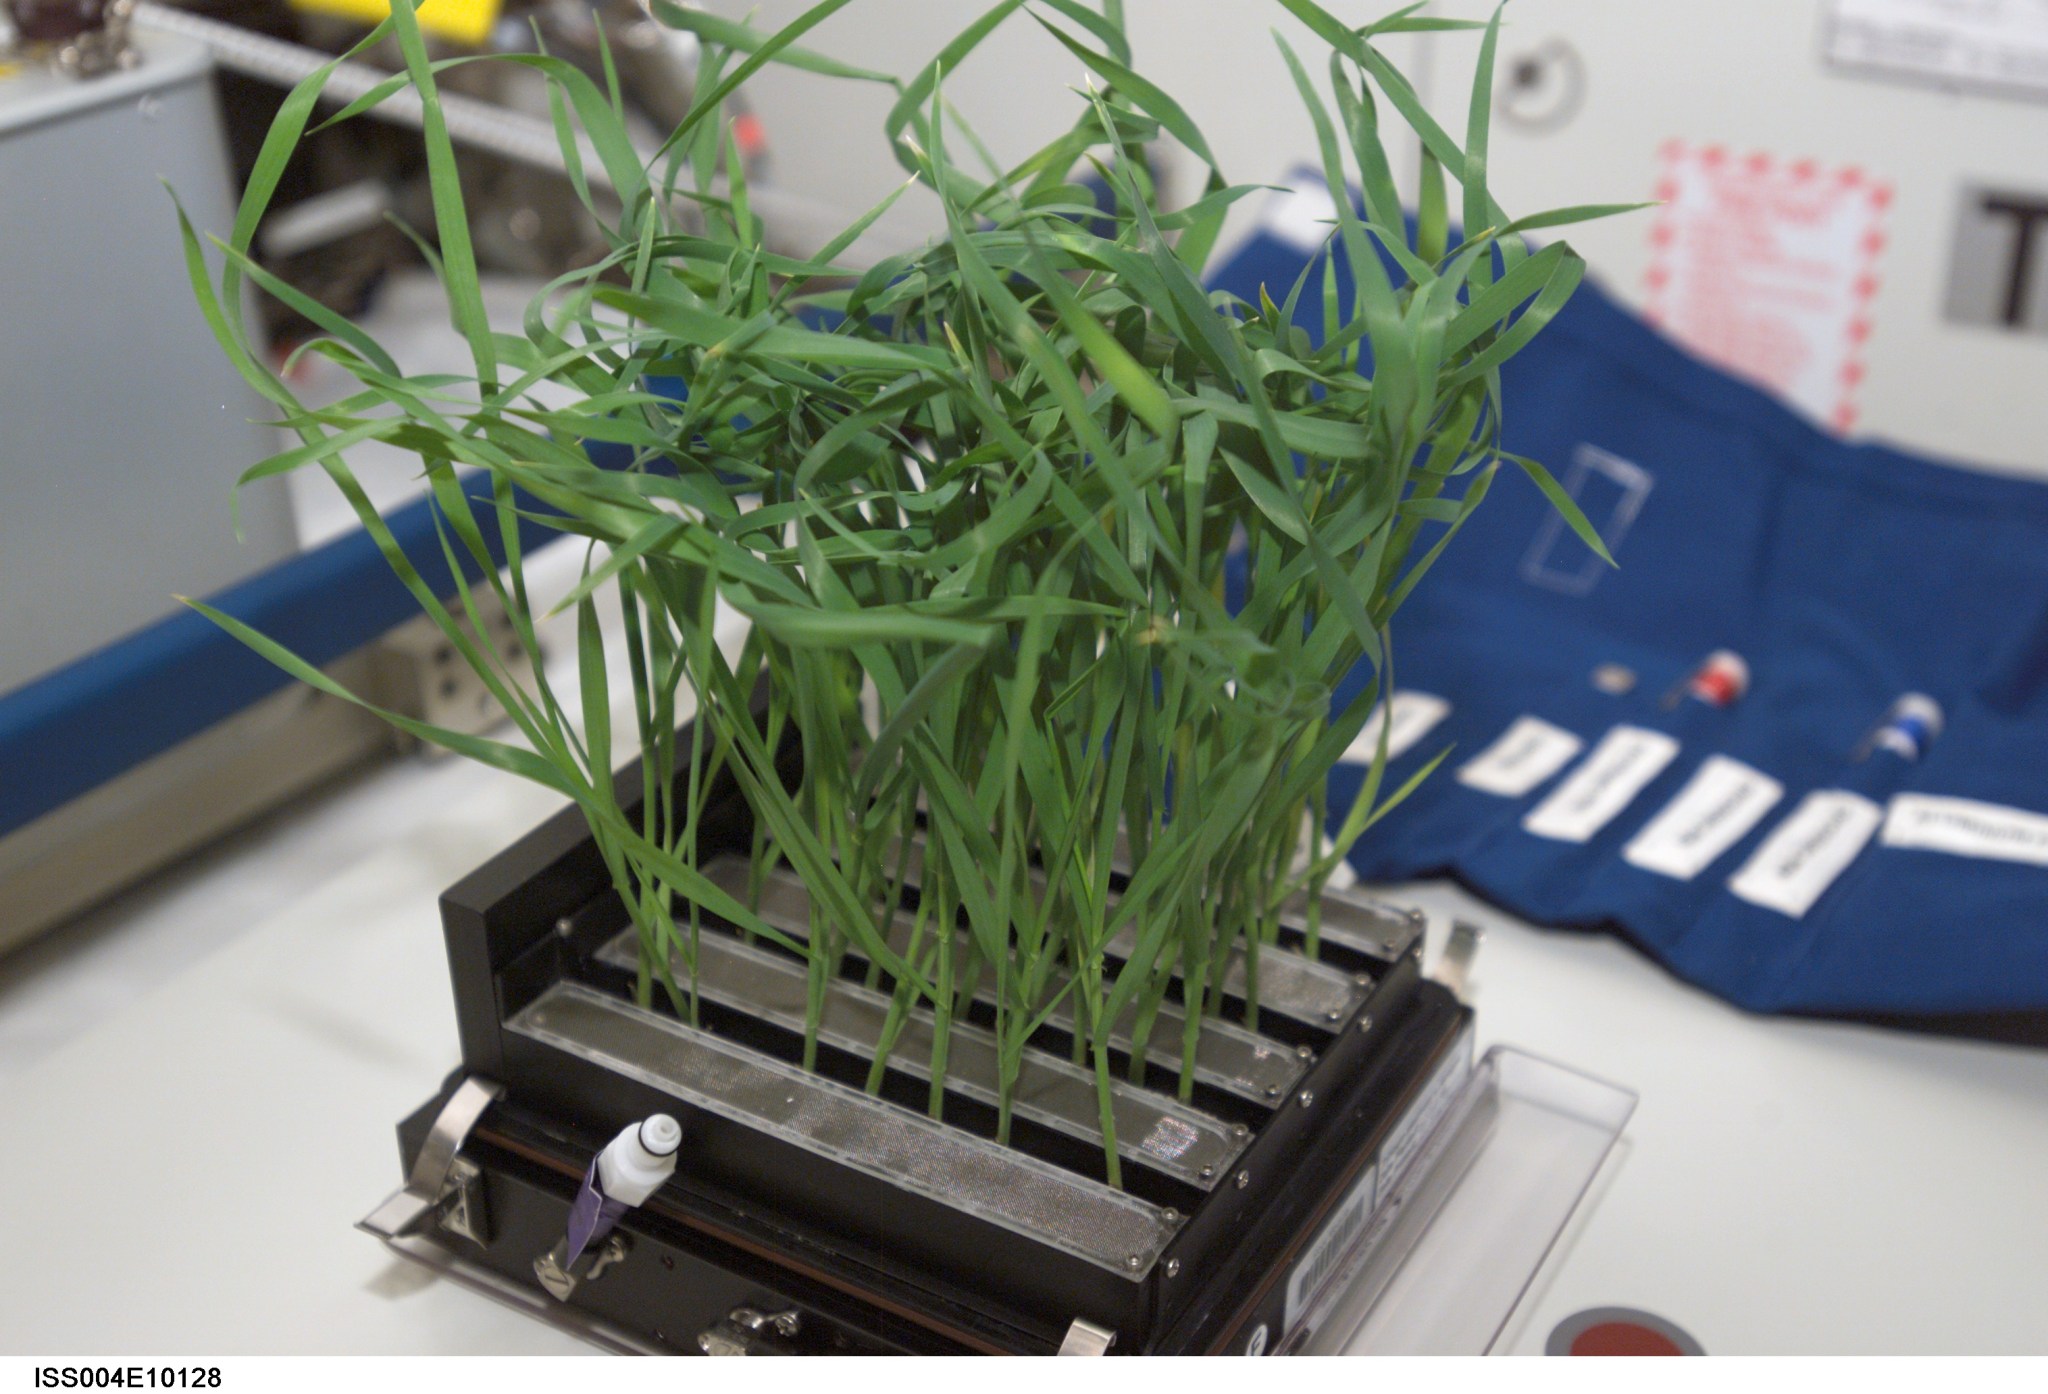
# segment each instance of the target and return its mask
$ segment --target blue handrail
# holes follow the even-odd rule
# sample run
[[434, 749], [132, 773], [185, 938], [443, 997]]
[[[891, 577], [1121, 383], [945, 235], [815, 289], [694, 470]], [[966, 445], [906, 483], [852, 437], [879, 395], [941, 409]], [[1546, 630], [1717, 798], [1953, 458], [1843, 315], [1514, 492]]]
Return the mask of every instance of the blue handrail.
[[[0, 697], [0, 836], [4, 836], [245, 709], [293, 680], [197, 612], [184, 609]], [[268, 634], [316, 666], [331, 663], [419, 613], [368, 534], [358, 529], [208, 597], [211, 604]], [[433, 500], [421, 499], [388, 515], [390, 530], [428, 582], [444, 595], [455, 589], [436, 536]], [[536, 546], [557, 535], [540, 522], [521, 520], [522, 546]], [[495, 528], [484, 533], [496, 551]]]

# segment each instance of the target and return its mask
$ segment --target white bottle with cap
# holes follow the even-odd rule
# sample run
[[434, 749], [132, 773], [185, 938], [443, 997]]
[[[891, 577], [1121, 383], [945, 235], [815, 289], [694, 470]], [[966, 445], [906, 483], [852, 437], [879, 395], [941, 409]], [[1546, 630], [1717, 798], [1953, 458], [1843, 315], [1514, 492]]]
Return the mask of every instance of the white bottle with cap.
[[682, 1133], [679, 1123], [670, 1115], [656, 1114], [623, 1129], [598, 1157], [598, 1176], [605, 1201], [627, 1208], [639, 1206], [675, 1172]]
[[1942, 730], [1944, 722], [1943, 708], [1935, 699], [1925, 693], [1908, 692], [1897, 698], [1877, 728], [1871, 733], [1858, 757], [1863, 758], [1877, 750], [1884, 750], [1908, 762], [1917, 761]]

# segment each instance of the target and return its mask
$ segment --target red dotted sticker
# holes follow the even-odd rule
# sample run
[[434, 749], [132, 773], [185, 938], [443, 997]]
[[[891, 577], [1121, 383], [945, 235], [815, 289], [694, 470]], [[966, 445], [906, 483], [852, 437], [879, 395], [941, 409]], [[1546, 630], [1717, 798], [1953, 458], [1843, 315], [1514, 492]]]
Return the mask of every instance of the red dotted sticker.
[[1812, 159], [1785, 160], [1771, 155], [1673, 140], [1664, 144], [1655, 196], [1662, 204], [1651, 224], [1644, 316], [1699, 355], [1774, 392], [1821, 424], [1845, 433], [1856, 425], [1867, 343], [1873, 331], [1872, 304], [1882, 287], [1877, 265], [1888, 241], [1883, 219], [1893, 197], [1890, 185], [1855, 166], [1829, 168]]

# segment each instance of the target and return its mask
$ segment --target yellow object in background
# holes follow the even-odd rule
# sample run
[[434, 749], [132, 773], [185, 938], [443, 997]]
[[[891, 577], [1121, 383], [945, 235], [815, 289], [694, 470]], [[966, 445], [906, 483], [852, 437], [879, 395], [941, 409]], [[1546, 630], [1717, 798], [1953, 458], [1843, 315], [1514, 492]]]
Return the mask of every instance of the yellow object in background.
[[[419, 0], [416, 7], [421, 28], [426, 33], [474, 47], [482, 46], [500, 14], [502, 0]], [[302, 12], [354, 19], [372, 26], [390, 14], [389, 0], [290, 0], [291, 7]]]

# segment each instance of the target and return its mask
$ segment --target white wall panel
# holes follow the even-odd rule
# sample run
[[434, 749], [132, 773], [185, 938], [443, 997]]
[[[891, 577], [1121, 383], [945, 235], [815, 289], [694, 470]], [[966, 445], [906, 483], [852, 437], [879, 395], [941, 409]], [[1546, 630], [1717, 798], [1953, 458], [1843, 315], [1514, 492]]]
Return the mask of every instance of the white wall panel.
[[[1313, 73], [1323, 75], [1325, 48], [1274, 0], [1127, 0], [1126, 11], [1138, 67], [1180, 101], [1202, 128], [1230, 181], [1277, 181], [1294, 162], [1315, 156], [1314, 132], [1271, 34], [1284, 33]], [[878, 131], [892, 98], [886, 91], [778, 68], [763, 73], [750, 88], [773, 147], [774, 175], [787, 188], [853, 212], [867, 208], [902, 177]], [[1000, 157], [1020, 159], [1071, 125], [1088, 71], [1024, 14], [1014, 15], [947, 83], [948, 95]], [[908, 76], [987, 7], [983, 0], [857, 0], [806, 37], [807, 46], [865, 66]], [[716, 0], [719, 11], [737, 18], [752, 9], [756, 26], [770, 29], [802, 14], [809, 0]], [[929, 234], [942, 226], [935, 205], [920, 193], [906, 200], [900, 227]], [[1394, 6], [1331, 0], [1332, 11], [1361, 24]], [[1403, 66], [1418, 61], [1417, 44], [1399, 39], [1386, 49]], [[1412, 168], [1412, 157], [1403, 149], [1400, 169]]]
[[[1511, 83], [1514, 65], [1562, 40], [1579, 55], [1586, 80], [1576, 114], [1544, 130], [1519, 126], [1496, 112], [1494, 177], [1500, 201], [1514, 214], [1566, 203], [1650, 199], [1657, 184], [1659, 146], [1673, 138], [1834, 167], [1857, 166], [1893, 186], [1856, 432], [1975, 464], [2048, 473], [2048, 335], [1952, 323], [1943, 315], [1959, 199], [1967, 186], [2048, 195], [2048, 103], [1876, 78], [1833, 69], [1822, 60], [1823, 0], [1514, 0], [1501, 46], [1501, 86]], [[1314, 153], [1314, 142], [1268, 31], [1277, 27], [1309, 53], [1320, 48], [1271, 0], [1127, 0], [1140, 66], [1181, 99], [1206, 130], [1231, 179], [1270, 180]], [[755, 89], [783, 184], [852, 212], [867, 206], [899, 177], [877, 133], [888, 95], [780, 69], [764, 75]], [[1000, 154], [1015, 158], [1064, 127], [1083, 68], [1021, 15], [950, 81], [951, 94]], [[860, 63], [908, 73], [983, 7], [958, 0], [859, 0], [817, 30], [813, 46]], [[1570, 233], [1604, 284], [1634, 306], [1643, 303], [1652, 216], [1642, 214]], [[1390, 46], [1452, 130], [1460, 130], [1472, 39], [1454, 34]], [[936, 209], [914, 197], [897, 229], [928, 233], [937, 227]], [[802, 12], [804, 0], [763, 0], [755, 22], [775, 24]], [[1328, 8], [1361, 23], [1392, 6], [1335, 2]], [[1482, 17], [1490, 7], [1470, 0], [1438, 0], [1437, 12]], [[2043, 228], [2037, 276], [2048, 281], [2048, 227]], [[744, 0], [718, 0], [727, 13], [740, 14]], [[1405, 183], [1413, 152], [1400, 152]]]
[[[1852, 75], [1823, 63], [1821, 43], [1827, 0], [1514, 0], [1500, 48], [1504, 84], [1515, 61], [1562, 37], [1582, 55], [1587, 79], [1577, 116], [1550, 131], [1532, 132], [1495, 120], [1495, 176], [1502, 204], [1514, 212], [1549, 204], [1650, 198], [1656, 184], [1659, 145], [1671, 138], [1867, 170], [1896, 190], [1888, 216], [1857, 432], [1962, 461], [2048, 474], [2048, 336], [1947, 322], [1944, 307], [1958, 200], [1969, 184], [2048, 196], [2048, 103]], [[1633, 305], [1644, 300], [1650, 218], [1641, 214], [1570, 234], [1605, 283]], [[1444, 13], [1479, 16], [1488, 8], [1459, 0], [1436, 7]], [[2048, 236], [2042, 236], [2036, 274], [2048, 279]]]

